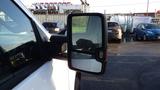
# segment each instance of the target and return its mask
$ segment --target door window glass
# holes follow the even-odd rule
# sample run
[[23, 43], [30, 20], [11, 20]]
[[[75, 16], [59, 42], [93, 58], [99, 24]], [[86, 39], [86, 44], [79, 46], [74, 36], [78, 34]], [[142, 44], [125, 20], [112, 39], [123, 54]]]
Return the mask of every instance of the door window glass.
[[29, 20], [16, 6], [11, 3], [11, 1], [7, 0], [2, 0], [0, 4], [0, 45], [2, 49], [3, 47], [4, 51], [8, 51], [21, 45], [27, 42], [32, 41], [37, 41], [35, 40], [35, 36], [33, 30], [33, 29]]

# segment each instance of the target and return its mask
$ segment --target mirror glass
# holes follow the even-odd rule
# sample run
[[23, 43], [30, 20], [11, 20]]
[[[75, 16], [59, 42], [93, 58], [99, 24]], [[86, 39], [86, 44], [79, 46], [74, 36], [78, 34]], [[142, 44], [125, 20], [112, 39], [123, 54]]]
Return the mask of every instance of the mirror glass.
[[101, 52], [100, 48], [102, 48], [102, 19], [98, 16], [76, 16], [72, 17], [72, 29], [71, 27], [72, 33], [72, 45], [71, 50], [72, 48], [71, 57], [71, 63], [72, 67], [76, 68], [77, 69], [86, 71], [90, 72], [94, 72], [96, 73], [101, 72], [102, 68], [102, 64], [100, 58], [103, 58], [103, 49]]

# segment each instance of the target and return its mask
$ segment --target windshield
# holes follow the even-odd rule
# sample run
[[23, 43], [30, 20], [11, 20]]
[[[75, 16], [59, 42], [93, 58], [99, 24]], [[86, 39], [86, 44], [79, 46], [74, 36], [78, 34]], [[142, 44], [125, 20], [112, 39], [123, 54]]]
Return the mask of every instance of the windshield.
[[144, 25], [146, 29], [160, 29], [160, 26], [159, 25], [151, 24], [146, 24]]
[[31, 26], [30, 22], [26, 16], [10, 1], [8, 0], [2, 0], [0, 4], [0, 47], [2, 48], [6, 51], [8, 51], [17, 47], [25, 43], [32, 41], [36, 41], [33, 30], [32, 25]]
[[118, 23], [114, 22], [108, 22], [108, 27], [114, 27], [118, 26]]
[[49, 22], [44, 22], [43, 25], [45, 28], [57, 28], [57, 23]]

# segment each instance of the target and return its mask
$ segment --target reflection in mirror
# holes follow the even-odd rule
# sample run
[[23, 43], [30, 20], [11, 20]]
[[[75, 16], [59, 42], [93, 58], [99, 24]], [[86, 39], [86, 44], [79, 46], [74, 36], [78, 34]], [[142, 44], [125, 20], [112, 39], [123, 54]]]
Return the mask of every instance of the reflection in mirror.
[[99, 59], [96, 58], [98, 57], [96, 53], [100, 53], [102, 51], [98, 51], [102, 46], [102, 22], [100, 17], [96, 16], [75, 16], [73, 17], [72, 18], [72, 54], [70, 55], [72, 55], [71, 59], [72, 57], [71, 63], [73, 67], [78, 69], [91, 72], [95, 72], [96, 73], [101, 72], [102, 66], [102, 64]]

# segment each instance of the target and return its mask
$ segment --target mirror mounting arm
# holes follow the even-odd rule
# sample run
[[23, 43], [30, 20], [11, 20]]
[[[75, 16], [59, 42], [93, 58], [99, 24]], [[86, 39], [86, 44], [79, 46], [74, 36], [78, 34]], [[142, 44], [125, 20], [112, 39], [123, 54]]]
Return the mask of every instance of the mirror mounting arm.
[[95, 51], [95, 59], [99, 62], [103, 62], [104, 57], [104, 53], [103, 49], [99, 48], [98, 47]]

